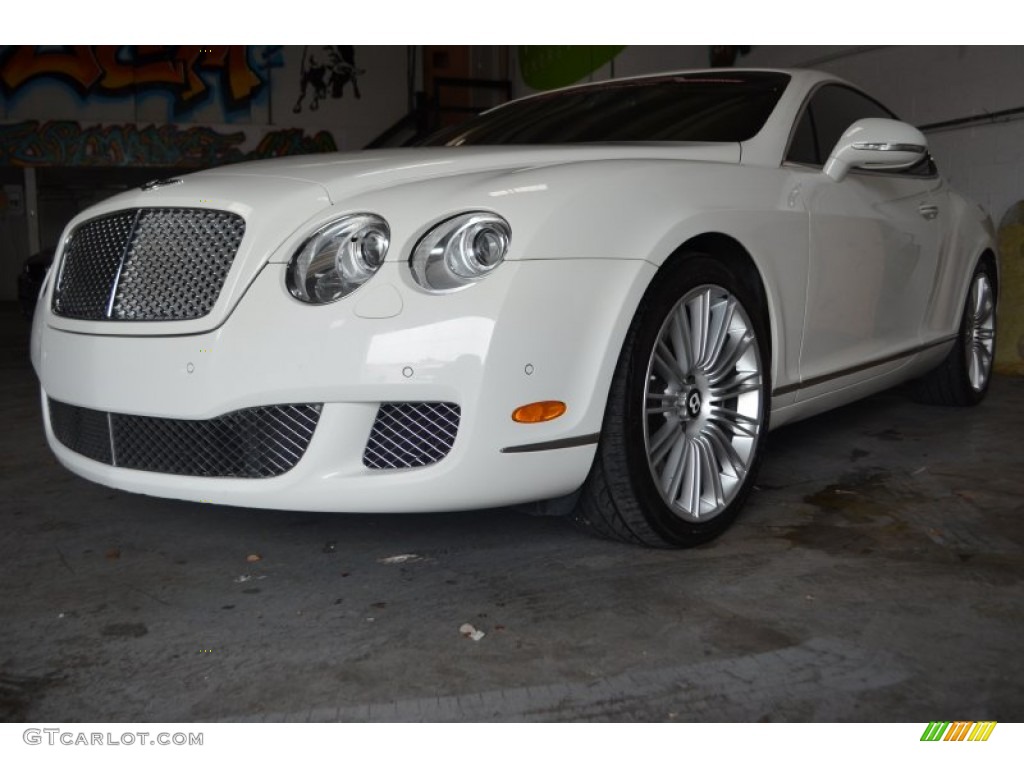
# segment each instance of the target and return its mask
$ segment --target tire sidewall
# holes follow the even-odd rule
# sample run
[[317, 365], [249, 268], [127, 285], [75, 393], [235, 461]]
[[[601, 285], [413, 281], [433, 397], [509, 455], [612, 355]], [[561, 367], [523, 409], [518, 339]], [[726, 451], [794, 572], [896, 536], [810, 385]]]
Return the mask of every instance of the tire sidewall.
[[[717, 536], [732, 523], [750, 492], [763, 452], [770, 412], [770, 340], [767, 327], [767, 312], [760, 294], [754, 285], [728, 262], [702, 254], [691, 254], [663, 267], [645, 295], [634, 324], [629, 353], [620, 363], [625, 380], [625, 402], [621, 404], [623, 446], [628, 473], [634, 494], [650, 527], [667, 542], [685, 546], [701, 543]], [[739, 490], [722, 512], [705, 522], [689, 522], [675, 515], [663, 499], [650, 470], [644, 435], [645, 405], [644, 396], [650, 356], [667, 315], [687, 292], [701, 285], [719, 286], [733, 295], [744, 308], [755, 335], [762, 381], [760, 426], [746, 476]]]

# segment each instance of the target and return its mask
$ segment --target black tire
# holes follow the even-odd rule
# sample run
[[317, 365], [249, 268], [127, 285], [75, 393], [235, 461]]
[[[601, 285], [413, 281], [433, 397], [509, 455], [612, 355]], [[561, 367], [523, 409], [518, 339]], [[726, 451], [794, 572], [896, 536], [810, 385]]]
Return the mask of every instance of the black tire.
[[[940, 365], [924, 376], [912, 383], [911, 392], [914, 399], [925, 404], [948, 406], [972, 406], [980, 403], [987, 393], [991, 378], [995, 344], [996, 322], [996, 277], [993, 265], [988, 259], [983, 259], [976, 267], [967, 290], [957, 340], [947, 356]], [[990, 298], [989, 311], [977, 313], [972, 305], [975, 299], [974, 289], [979, 280], [986, 283]], [[979, 379], [972, 367], [972, 354], [976, 362], [981, 357], [986, 359], [984, 375]], [[989, 333], [985, 333], [986, 321], [990, 321], [991, 329]], [[980, 336], [988, 336], [984, 341]]]
[[[721, 534], [734, 520], [750, 492], [761, 459], [770, 409], [770, 340], [766, 304], [757, 274], [746, 264], [701, 253], [680, 253], [662, 268], [642, 299], [628, 332], [612, 380], [597, 452], [574, 512], [575, 521], [587, 531], [606, 538], [653, 547], [687, 547], [702, 544]], [[732, 329], [720, 347], [724, 366], [728, 350], [742, 351], [742, 366], [756, 366], [759, 380], [728, 379], [692, 401], [691, 394], [717, 375], [711, 367], [706, 378], [696, 366], [659, 366], [653, 354], [659, 339], [666, 345], [677, 315], [688, 319], [679, 328], [693, 329], [698, 312], [688, 309], [706, 288], [709, 306], [722, 313], [731, 297], [742, 311], [727, 315]], [[720, 441], [722, 434], [741, 449], [743, 470], [716, 455]], [[721, 426], [720, 416], [731, 403], [738, 414], [743, 406], [747, 414], [734, 432]], [[680, 372], [685, 368], [699, 372], [694, 376], [678, 375], [678, 388], [658, 372], [664, 370]], [[678, 444], [682, 447], [668, 449], [659, 480], [655, 480], [659, 455], [669, 443]], [[706, 502], [701, 490], [705, 476], [711, 479], [712, 500]], [[690, 447], [703, 439], [705, 426], [715, 434], [702, 443], [703, 452]], [[734, 389], [744, 393], [731, 400], [722, 395]], [[663, 404], [654, 410], [673, 412], [650, 414], [649, 403]], [[749, 411], [754, 394], [759, 395], [759, 408]], [[683, 502], [683, 493], [689, 493], [689, 510]], [[685, 492], [673, 483], [680, 482], [692, 490]], [[733, 468], [736, 478], [721, 473]], [[722, 477], [730, 488], [724, 493]], [[685, 356], [672, 351], [681, 361]]]

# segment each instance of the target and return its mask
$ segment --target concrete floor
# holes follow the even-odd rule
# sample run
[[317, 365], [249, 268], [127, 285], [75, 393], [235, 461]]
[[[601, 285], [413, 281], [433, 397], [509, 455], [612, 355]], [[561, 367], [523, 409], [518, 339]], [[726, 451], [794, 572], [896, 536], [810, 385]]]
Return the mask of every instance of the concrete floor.
[[[251, 511], [152, 499], [95, 486], [61, 469], [44, 445], [35, 380], [25, 354], [27, 326], [6, 306], [0, 314], [0, 467], [0, 720], [50, 721], [367, 720], [626, 720], [833, 721], [1024, 720], [1024, 461], [1024, 379], [996, 379], [989, 399], [976, 410], [947, 410], [914, 405], [897, 391], [773, 433], [757, 492], [733, 530], [711, 545], [686, 552], [649, 551], [588, 538], [562, 519], [532, 518], [510, 510], [425, 516], [353, 516]], [[459, 635], [465, 621], [487, 633], [478, 643]], [[395, 555], [416, 555], [402, 562], [381, 562]]]

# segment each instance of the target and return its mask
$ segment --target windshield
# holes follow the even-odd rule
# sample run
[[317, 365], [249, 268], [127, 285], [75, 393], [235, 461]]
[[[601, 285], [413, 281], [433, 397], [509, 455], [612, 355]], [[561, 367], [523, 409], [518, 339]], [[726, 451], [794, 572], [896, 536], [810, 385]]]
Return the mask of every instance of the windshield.
[[487, 112], [426, 139], [423, 144], [437, 146], [675, 141], [712, 142], [738, 142], [750, 139], [760, 131], [788, 83], [790, 75], [767, 72], [736, 72], [724, 71], [617, 81], [553, 92], [510, 103]]

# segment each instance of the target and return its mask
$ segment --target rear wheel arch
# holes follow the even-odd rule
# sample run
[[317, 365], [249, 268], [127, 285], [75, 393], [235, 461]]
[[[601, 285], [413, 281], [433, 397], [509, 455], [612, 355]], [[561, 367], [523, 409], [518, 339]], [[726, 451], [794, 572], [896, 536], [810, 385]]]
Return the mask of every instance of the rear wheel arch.
[[987, 266], [991, 269], [991, 276], [993, 284], [993, 288], [998, 300], [999, 288], [999, 265], [994, 251], [990, 248], [986, 248], [981, 254], [977, 262]]

